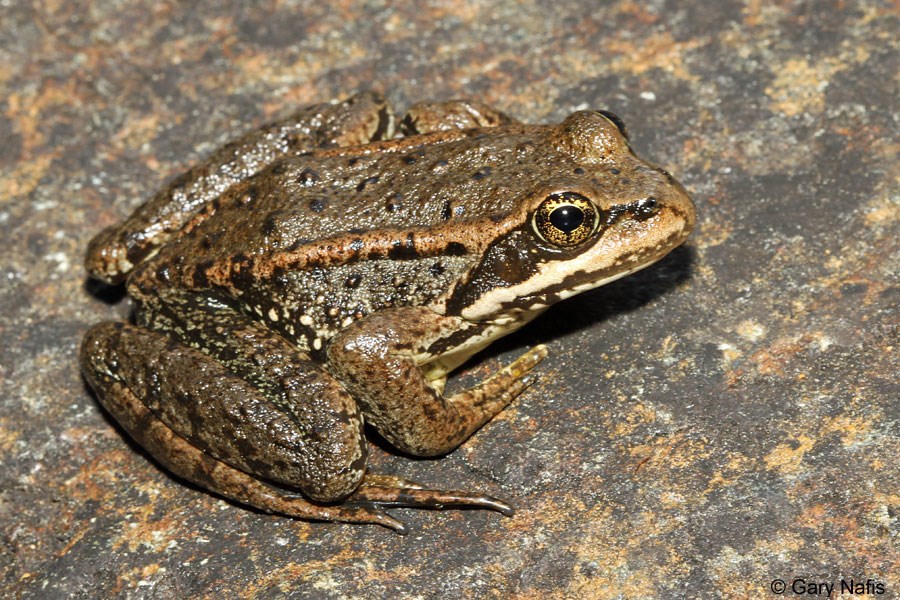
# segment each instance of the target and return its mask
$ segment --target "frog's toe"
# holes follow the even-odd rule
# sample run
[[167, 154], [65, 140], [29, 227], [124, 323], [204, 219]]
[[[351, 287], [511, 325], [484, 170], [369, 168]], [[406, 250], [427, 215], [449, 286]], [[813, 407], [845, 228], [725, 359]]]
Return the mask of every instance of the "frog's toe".
[[379, 509], [395, 507], [420, 508], [438, 510], [449, 508], [472, 508], [492, 510], [511, 517], [515, 510], [507, 503], [497, 498], [484, 494], [455, 490], [446, 490], [432, 489], [420, 483], [394, 476], [368, 474], [362, 484], [345, 502], [345, 506]]

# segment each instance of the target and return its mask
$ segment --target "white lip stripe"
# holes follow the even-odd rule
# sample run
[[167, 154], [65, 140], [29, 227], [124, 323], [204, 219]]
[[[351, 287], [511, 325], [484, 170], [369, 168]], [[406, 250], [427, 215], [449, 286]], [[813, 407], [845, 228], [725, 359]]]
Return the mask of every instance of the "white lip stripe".
[[[532, 295], [540, 296], [539, 292], [556, 283], [561, 282], [564, 278], [572, 273], [571, 262], [555, 261], [541, 266], [537, 275], [518, 285], [506, 288], [499, 288], [485, 295], [472, 305], [463, 310], [461, 316], [468, 320], [479, 320], [486, 315], [493, 316], [501, 316], [503, 304], [513, 303], [521, 297]], [[558, 295], [559, 299], [563, 300], [577, 294], [612, 282], [642, 269], [654, 263], [662, 256], [649, 261], [611, 276], [559, 291]], [[536, 305], [541, 303], [536, 300]], [[552, 265], [545, 269], [546, 265]], [[519, 307], [526, 309], [530, 307]]]
[[[539, 303], [543, 292], [561, 283], [574, 273], [583, 272], [586, 277], [599, 277], [585, 283], [555, 292], [561, 300], [581, 292], [609, 283], [652, 264], [664, 256], [684, 239], [686, 223], [678, 221], [669, 225], [652, 218], [641, 226], [642, 231], [612, 229], [598, 243], [578, 256], [569, 259], [544, 262], [537, 265], [537, 272], [526, 280], [510, 287], [494, 289], [486, 293], [475, 302], [461, 311], [461, 316], [465, 319], [475, 321], [493, 320], [503, 314], [503, 305], [514, 306], [522, 298], [535, 297], [535, 304]], [[604, 274], [617, 269], [623, 270], [605, 278]], [[639, 255], [640, 251], [646, 251], [650, 257]], [[527, 310], [531, 306], [517, 306]]]

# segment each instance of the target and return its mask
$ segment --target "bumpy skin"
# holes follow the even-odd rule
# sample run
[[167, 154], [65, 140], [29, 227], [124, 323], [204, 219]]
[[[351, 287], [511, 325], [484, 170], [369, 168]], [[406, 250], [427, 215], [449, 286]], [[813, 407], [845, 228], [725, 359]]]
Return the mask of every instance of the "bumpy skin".
[[[366, 92], [339, 104], [318, 105], [245, 136], [175, 181], [122, 224], [104, 231], [91, 243], [86, 262], [90, 275], [113, 284], [124, 280], [135, 303], [135, 324], [101, 323], [88, 332], [81, 351], [82, 370], [103, 404], [135, 439], [171, 471], [217, 493], [264, 510], [306, 518], [376, 523], [403, 530], [382, 508], [397, 505], [431, 507], [457, 504], [511, 511], [507, 505], [482, 495], [434, 490], [397, 478], [367, 474], [363, 419], [399, 448], [415, 455], [437, 455], [454, 449], [528, 386], [528, 373], [547, 353], [539, 346], [475, 388], [444, 397], [445, 375], [491, 341], [527, 323], [554, 302], [649, 265], [683, 241], [694, 224], [693, 205], [682, 187], [666, 173], [634, 157], [615, 118], [583, 110], [556, 126], [523, 125], [480, 103], [465, 101], [415, 105], [401, 122], [406, 137], [392, 139], [393, 117], [380, 96]], [[551, 198], [578, 198], [596, 218], [580, 228], [590, 234], [569, 245], [557, 245], [534, 220]]]

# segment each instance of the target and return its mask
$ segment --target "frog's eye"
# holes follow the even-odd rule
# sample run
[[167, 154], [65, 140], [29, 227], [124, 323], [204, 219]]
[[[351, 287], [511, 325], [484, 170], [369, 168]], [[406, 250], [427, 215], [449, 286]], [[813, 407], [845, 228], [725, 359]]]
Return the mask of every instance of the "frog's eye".
[[599, 224], [599, 211], [589, 199], [579, 194], [572, 192], [564, 192], [550, 195], [540, 204], [533, 216], [533, 225], [534, 229], [541, 239], [554, 246], [561, 247], [572, 247], [580, 244], [596, 231]]

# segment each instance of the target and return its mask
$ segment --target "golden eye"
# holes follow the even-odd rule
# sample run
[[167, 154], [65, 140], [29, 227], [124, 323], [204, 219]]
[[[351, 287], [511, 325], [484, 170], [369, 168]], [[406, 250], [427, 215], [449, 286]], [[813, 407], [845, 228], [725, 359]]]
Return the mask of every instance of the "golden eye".
[[560, 247], [572, 247], [582, 243], [596, 230], [599, 223], [599, 212], [592, 202], [582, 195], [572, 192], [564, 192], [550, 195], [538, 207], [533, 217], [533, 226], [536, 232], [543, 240], [552, 245]]

